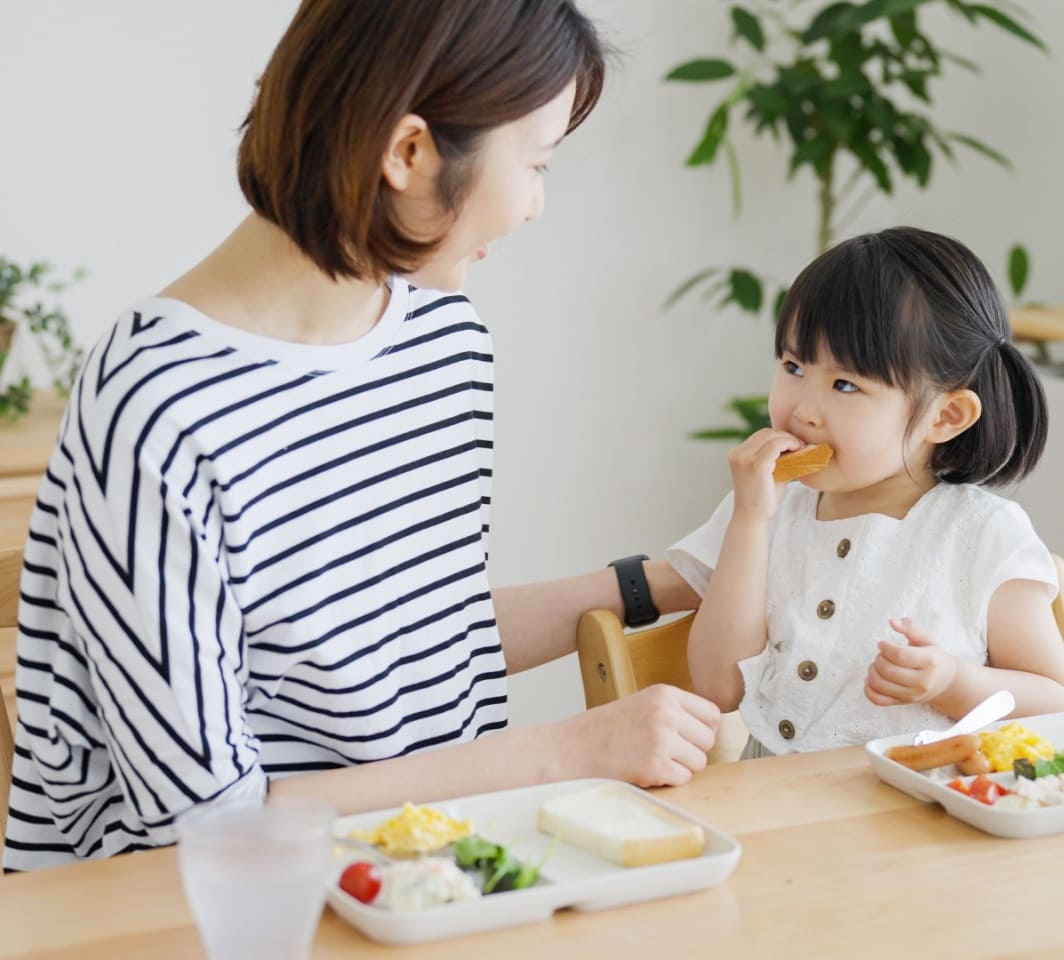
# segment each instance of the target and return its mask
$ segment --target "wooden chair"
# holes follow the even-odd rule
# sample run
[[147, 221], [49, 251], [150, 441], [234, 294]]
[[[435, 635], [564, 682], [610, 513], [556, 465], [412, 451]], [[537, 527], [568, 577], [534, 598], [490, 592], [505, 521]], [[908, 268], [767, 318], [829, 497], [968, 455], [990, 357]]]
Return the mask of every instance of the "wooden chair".
[[[688, 690], [692, 689], [692, 680], [687, 665], [687, 644], [693, 613], [660, 625], [626, 634], [619, 618], [612, 611], [597, 609], [584, 614], [578, 624], [577, 648], [587, 708], [607, 703], [657, 683], [665, 683]], [[747, 740], [747, 730], [737, 711], [722, 715], [715, 745], [708, 755], [710, 764], [738, 760]]]
[[[23, 552], [22, 547], [0, 549], [0, 671], [6, 681], [8, 671], [13, 674], [15, 662], [15, 638], [19, 597], [19, 582], [21, 575]], [[14, 740], [6, 702], [0, 698], [0, 839], [5, 834], [11, 773], [14, 753]]]
[[[690, 690], [693, 684], [687, 665], [687, 644], [693, 613], [664, 624], [626, 634], [619, 618], [609, 610], [599, 609], [584, 613], [578, 625], [577, 648], [587, 708], [604, 704], [656, 683], [664, 683]], [[710, 762], [727, 762], [738, 759], [746, 742], [747, 732], [738, 712], [723, 714], [716, 744], [709, 755]], [[1059, 630], [1064, 638], [1064, 558], [1052, 554], [1061, 588], [1052, 604], [1053, 613]]]

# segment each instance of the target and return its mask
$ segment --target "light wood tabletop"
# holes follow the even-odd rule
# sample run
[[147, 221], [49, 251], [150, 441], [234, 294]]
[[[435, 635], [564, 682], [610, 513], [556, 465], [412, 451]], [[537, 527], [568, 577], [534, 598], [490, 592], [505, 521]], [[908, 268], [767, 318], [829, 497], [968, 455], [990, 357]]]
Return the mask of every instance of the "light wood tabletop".
[[[711, 766], [686, 787], [661, 792], [664, 797], [737, 837], [744, 847], [739, 865], [725, 885], [701, 892], [597, 913], [561, 912], [548, 921], [414, 947], [391, 947], [372, 943], [326, 908], [313, 951], [313, 958], [396, 957], [430, 960], [541, 960], [594, 954], [622, 960], [689, 958], [766, 958], [777, 960], [847, 958], [1004, 958], [1064, 956], [1064, 927], [1057, 921], [1064, 836], [1024, 840], [995, 839], [881, 783], [871, 770], [861, 748], [848, 749]], [[0, 879], [0, 957], [184, 960], [203, 956], [180, 886], [175, 850], [167, 849]]]

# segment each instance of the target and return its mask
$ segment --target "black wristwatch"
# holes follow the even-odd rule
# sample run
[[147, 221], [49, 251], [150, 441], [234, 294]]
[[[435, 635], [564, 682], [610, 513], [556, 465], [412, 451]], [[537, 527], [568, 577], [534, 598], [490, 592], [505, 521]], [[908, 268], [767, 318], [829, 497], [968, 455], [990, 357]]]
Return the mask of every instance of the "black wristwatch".
[[653, 602], [643, 564], [649, 557], [645, 555], [635, 555], [613, 561], [608, 565], [614, 568], [617, 575], [624, 608], [624, 622], [627, 627], [633, 628], [655, 623], [659, 618], [660, 614]]

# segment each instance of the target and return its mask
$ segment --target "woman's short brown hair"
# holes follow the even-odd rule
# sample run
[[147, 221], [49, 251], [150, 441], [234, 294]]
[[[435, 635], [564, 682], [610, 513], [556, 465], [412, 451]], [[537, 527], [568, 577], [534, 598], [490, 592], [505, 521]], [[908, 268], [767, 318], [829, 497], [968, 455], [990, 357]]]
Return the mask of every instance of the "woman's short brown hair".
[[603, 47], [592, 24], [576, 8], [572, 0], [304, 0], [267, 65], [245, 124], [238, 159], [239, 183], [246, 198], [258, 213], [281, 228], [320, 269], [333, 278], [375, 278], [413, 271], [431, 255], [443, 238], [424, 243], [407, 235], [398, 222], [380, 166], [394, 128], [407, 112], [425, 119], [444, 164], [437, 187], [442, 211], [455, 215], [473, 180], [475, 148], [486, 131], [516, 120], [551, 101], [575, 79], [576, 95], [569, 131], [591, 112], [601, 93], [604, 71]]

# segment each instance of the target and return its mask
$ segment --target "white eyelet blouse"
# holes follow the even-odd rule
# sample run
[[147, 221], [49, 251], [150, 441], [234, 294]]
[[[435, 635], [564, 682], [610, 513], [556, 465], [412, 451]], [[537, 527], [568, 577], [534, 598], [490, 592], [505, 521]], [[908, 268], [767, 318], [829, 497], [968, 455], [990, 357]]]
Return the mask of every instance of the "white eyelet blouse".
[[[789, 487], [771, 527], [767, 590], [768, 643], [762, 652], [738, 663], [746, 685], [740, 712], [751, 734], [773, 753], [788, 753], [859, 744], [880, 737], [949, 726], [949, 719], [924, 704], [883, 707], [872, 704], [864, 695], [864, 681], [880, 640], [907, 643], [889, 627], [889, 618], [909, 617], [927, 629], [939, 645], [957, 656], [978, 663], [987, 663], [986, 615], [991, 596], [1000, 584], [1017, 578], [1045, 582], [1050, 601], [1059, 587], [1051, 555], [1034, 531], [1026, 512], [1017, 504], [973, 485], [939, 484], [920, 499], [902, 520], [875, 513], [830, 522], [815, 519], [819, 493], [796, 482]], [[670, 562], [698, 593], [705, 591], [732, 514], [733, 494], [728, 494], [707, 523], [675, 544], [667, 553]]]

